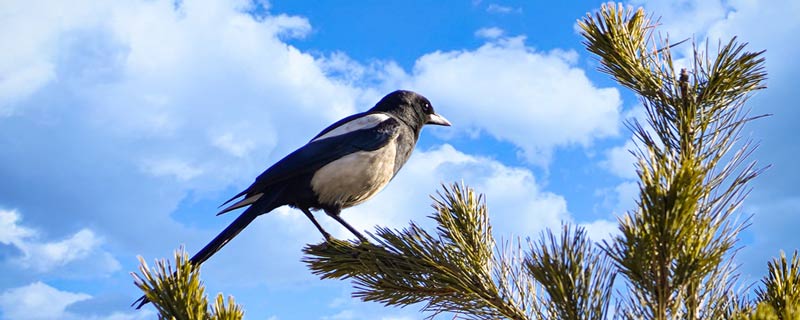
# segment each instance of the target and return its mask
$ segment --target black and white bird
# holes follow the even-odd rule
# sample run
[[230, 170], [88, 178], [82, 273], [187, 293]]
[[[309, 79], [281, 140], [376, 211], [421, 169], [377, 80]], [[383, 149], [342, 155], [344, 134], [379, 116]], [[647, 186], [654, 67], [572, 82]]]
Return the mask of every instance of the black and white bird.
[[[258, 216], [285, 205], [299, 209], [306, 215], [327, 240], [331, 237], [314, 218], [311, 210], [322, 210], [363, 241], [365, 237], [340, 217], [341, 210], [361, 203], [371, 198], [384, 188], [406, 162], [414, 149], [422, 128], [426, 124], [450, 126], [450, 122], [436, 113], [428, 99], [412, 91], [398, 90], [387, 95], [368, 111], [352, 115], [340, 120], [321, 131], [305, 145], [283, 158], [258, 176], [253, 184], [221, 205], [239, 200], [220, 211], [218, 215], [247, 206], [245, 211], [209, 243], [189, 260], [196, 265], [203, 263], [237, 235]], [[141, 297], [137, 309], [149, 301]]]

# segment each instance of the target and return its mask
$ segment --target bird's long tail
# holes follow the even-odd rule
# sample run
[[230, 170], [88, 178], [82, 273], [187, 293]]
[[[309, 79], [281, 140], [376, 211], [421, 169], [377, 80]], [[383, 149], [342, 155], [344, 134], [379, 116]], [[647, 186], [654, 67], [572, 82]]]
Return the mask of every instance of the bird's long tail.
[[221, 232], [204, 247], [193, 256], [191, 257], [190, 262], [196, 265], [200, 265], [217, 252], [231, 240], [236, 236], [260, 214], [255, 209], [259, 206], [253, 205], [246, 210]]
[[[263, 197], [254, 203], [249, 207], [227, 227], [190, 259], [190, 262], [198, 266], [204, 262], [217, 252], [237, 235], [257, 217], [262, 214], [266, 213], [282, 205], [277, 201], [280, 195], [282, 190], [270, 192], [268, 197]], [[150, 301], [143, 295], [133, 303], [137, 310]]]

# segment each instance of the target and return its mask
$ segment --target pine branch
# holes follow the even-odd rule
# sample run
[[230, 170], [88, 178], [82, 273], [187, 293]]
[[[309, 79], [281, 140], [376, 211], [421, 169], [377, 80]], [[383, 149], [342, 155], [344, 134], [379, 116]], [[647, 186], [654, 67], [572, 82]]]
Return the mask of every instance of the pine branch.
[[216, 296], [215, 300], [215, 304], [212, 306], [211, 319], [218, 320], [242, 320], [244, 312], [240, 305], [236, 304], [232, 296], [228, 296], [227, 305], [222, 294], [221, 293]]
[[492, 236], [486, 208], [481, 196], [477, 196], [473, 190], [456, 184], [440, 193], [433, 206], [436, 212], [432, 217], [438, 224], [435, 236], [412, 223], [409, 228], [401, 230], [391, 230], [379, 227], [373, 238], [377, 244], [365, 243], [358, 244], [336, 241], [306, 247], [304, 251], [307, 256], [304, 260], [312, 271], [324, 278], [352, 279], [356, 290], [353, 295], [367, 301], [375, 301], [390, 305], [405, 306], [417, 303], [424, 303], [422, 310], [431, 313], [431, 317], [443, 312], [455, 313], [466, 319], [527, 319], [542, 318], [541, 309], [535, 295], [536, 291], [534, 281], [522, 268], [521, 252], [517, 250], [506, 250], [495, 256], [495, 242]]
[[[785, 253], [781, 251], [780, 257], [768, 262], [768, 274], [762, 280], [763, 288], [756, 288], [757, 300], [772, 307], [776, 312], [778, 319], [784, 320], [800, 318], [800, 256], [796, 250], [788, 262]], [[786, 312], [793, 312], [797, 317], [787, 317]]]
[[181, 249], [174, 254], [175, 268], [170, 262], [163, 260], [157, 260], [154, 269], [150, 268], [142, 257], [138, 257], [140, 262], [139, 270], [142, 274], [131, 273], [134, 279], [134, 284], [141, 289], [146, 297], [155, 307], [159, 313], [159, 319], [194, 320], [239, 320], [243, 318], [243, 312], [241, 307], [236, 305], [232, 297], [228, 297], [228, 305], [225, 304], [222, 294], [218, 295], [210, 313], [208, 309], [208, 300], [205, 294], [205, 289], [200, 279], [199, 269], [190, 262], [186, 253]]
[[564, 319], [594, 319], [599, 320], [606, 319], [609, 304], [611, 300], [611, 291], [616, 272], [607, 256], [593, 247], [583, 228], [578, 227], [573, 228], [565, 224], [562, 229], [561, 237], [557, 239], [550, 229], [543, 233], [540, 239], [531, 247], [531, 254], [525, 262], [528, 271], [543, 287], [548, 296], [548, 305], [547, 309], [551, 318]]
[[738, 320], [786, 320], [790, 319], [793, 320], [800, 319], [800, 304], [789, 305], [780, 311], [778, 311], [767, 302], [761, 302], [751, 311], [744, 311], [734, 315], [729, 319]]
[[[623, 311], [628, 318], [660, 319], [685, 318], [717, 318], [728, 313], [736, 303], [733, 285], [738, 277], [731, 262], [739, 232], [747, 226], [747, 219], [738, 222], [733, 215], [747, 194], [747, 183], [763, 170], [755, 167], [755, 163], [744, 164], [754, 147], [750, 141], [741, 142], [739, 135], [743, 126], [757, 117], [749, 117], [743, 106], [752, 92], [762, 88], [765, 77], [762, 52], [748, 52], [734, 39], [722, 46], [713, 58], [699, 51], [695, 44], [691, 69], [675, 70], [670, 51], [674, 44], [654, 35], [655, 26], [642, 10], [625, 9], [622, 5], [604, 5], [596, 15], [589, 15], [580, 22], [587, 49], [599, 57], [602, 70], [639, 95], [647, 113], [647, 126], [635, 121], [629, 123], [639, 147], [635, 152], [640, 186], [639, 208], [623, 216], [620, 221], [621, 234], [602, 246], [629, 282], [631, 296]], [[737, 151], [730, 152], [736, 145], [742, 145]]]

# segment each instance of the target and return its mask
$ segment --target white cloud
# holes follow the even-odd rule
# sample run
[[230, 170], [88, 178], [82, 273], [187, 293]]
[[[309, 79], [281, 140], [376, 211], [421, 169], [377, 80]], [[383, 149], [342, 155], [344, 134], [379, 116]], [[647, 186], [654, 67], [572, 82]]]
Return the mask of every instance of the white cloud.
[[[598, 163], [601, 167], [621, 178], [630, 180], [637, 179], [636, 168], [636, 156], [631, 151], [636, 152], [638, 148], [635, 137], [631, 135], [622, 146], [613, 147], [605, 151], [605, 159]], [[648, 133], [654, 137], [656, 136], [647, 123], [647, 114], [643, 105], [638, 105], [624, 113], [623, 118], [627, 121], [631, 122], [636, 121], [643, 126]], [[630, 133], [631, 130], [625, 130]]]
[[659, 27], [660, 32], [665, 35], [669, 35], [671, 41], [675, 42], [691, 38], [695, 35], [700, 36], [702, 32], [718, 21], [725, 18], [729, 9], [723, 1], [719, 0], [700, 0], [651, 1], [637, 0], [630, 3], [635, 6], [644, 6], [657, 17], [662, 17]]
[[82, 293], [76, 293], [61, 291], [46, 284], [41, 282], [35, 282], [25, 286], [7, 290], [0, 295], [0, 307], [3, 311], [3, 316], [7, 319], [14, 319], [21, 320], [28, 319], [32, 320], [37, 319], [58, 319], [73, 318], [66, 311], [67, 306], [82, 301], [90, 299], [90, 295]]
[[353, 310], [343, 310], [331, 316], [323, 316], [322, 319], [325, 320], [348, 320], [355, 319], [355, 314]]
[[[142, 169], [146, 172], [155, 176], [171, 176], [181, 180], [187, 180], [195, 177], [203, 173], [202, 170], [178, 159], [148, 159], [142, 161]], [[234, 146], [228, 146], [226, 147], [232, 150], [228, 152], [234, 153], [238, 151], [242, 152], [244, 151], [238, 149]], [[213, 141], [217, 144], [222, 143], [218, 138]]]
[[212, 144], [220, 149], [240, 158], [245, 156], [249, 154], [254, 148], [255, 144], [251, 140], [244, 138], [240, 139], [235, 137], [232, 133], [229, 132], [215, 136], [212, 136]]
[[[321, 124], [352, 112], [354, 91], [327, 79], [313, 57], [284, 44], [279, 37], [300, 37], [310, 32], [310, 24], [304, 18], [282, 15], [270, 16], [257, 20], [244, 11], [251, 5], [248, 1], [229, 2], [207, 1], [182, 2], [176, 11], [171, 1], [138, 2], [130, 1], [99, 5], [88, 2], [77, 2], [66, 5], [58, 1], [43, 3], [49, 10], [41, 10], [22, 3], [7, 9], [16, 13], [10, 23], [15, 28], [2, 28], [9, 36], [0, 41], [10, 41], [0, 56], [0, 73], [11, 74], [2, 81], [25, 83], [30, 89], [0, 86], [0, 92], [14, 92], [15, 97], [0, 96], [0, 110], [7, 114], [25, 106], [19, 102], [54, 79], [80, 97], [84, 105], [75, 106], [75, 110], [88, 109], [87, 121], [111, 133], [138, 134], [178, 139], [188, 134], [198, 133], [209, 138], [209, 144], [223, 147], [235, 156], [273, 141], [274, 126], [290, 127], [289, 123], [312, 110], [318, 115], [310, 122]], [[242, 146], [225, 145], [226, 134], [245, 137], [250, 141]], [[230, 127], [233, 120], [240, 127], [252, 129], [245, 134], [219, 129]], [[21, 39], [13, 30], [31, 30]], [[47, 74], [33, 81], [24, 74]], [[211, 95], [197, 96], [196, 92], [215, 92]], [[313, 95], [305, 95], [306, 90], [317, 92]], [[280, 113], [286, 114], [288, 119], [280, 119]], [[229, 113], [234, 106], [238, 112]]]
[[614, 235], [618, 235], [620, 232], [618, 228], [619, 226], [618, 222], [616, 221], [601, 219], [586, 223], [581, 223], [581, 226], [585, 228], [587, 235], [592, 242], [596, 243], [600, 243], [605, 240], [605, 241], [609, 241]]
[[0, 47], [4, 48], [0, 53], [0, 86], [0, 116], [7, 116], [15, 113], [19, 102], [41, 88], [45, 84], [58, 78], [57, 71], [57, 53], [62, 42], [60, 31], [53, 26], [66, 29], [73, 29], [83, 26], [93, 25], [97, 20], [97, 13], [105, 8], [104, 4], [89, 5], [88, 1], [67, 3], [58, 1], [30, 3], [5, 3], [2, 10], [4, 28], [0, 28]]
[[[634, 179], [635, 175], [630, 157], [626, 156], [622, 151], [623, 147], [611, 148], [609, 159], [601, 162], [600, 165], [604, 166], [612, 172], [626, 179], [611, 188], [603, 188], [597, 191], [597, 194], [602, 197], [602, 204], [595, 208], [608, 212], [609, 217], [618, 217], [635, 208], [637, 199], [639, 195], [639, 184]], [[582, 222], [581, 225], [586, 228], [589, 238], [596, 242], [600, 242], [604, 240], [609, 240], [611, 236], [619, 234], [618, 225], [618, 221], [613, 218], [601, 219], [588, 222]]]
[[286, 38], [303, 38], [311, 32], [311, 24], [304, 18], [296, 16], [290, 16], [283, 14], [275, 16], [271, 17], [265, 21], [268, 26], [273, 29], [276, 35]]
[[10, 245], [19, 246], [24, 243], [25, 239], [36, 235], [35, 231], [17, 224], [20, 219], [20, 216], [16, 210], [4, 210], [0, 209], [0, 243]]
[[377, 71], [373, 68], [369, 68], [354, 60], [345, 53], [340, 51], [336, 51], [326, 56], [321, 57], [318, 61], [319, 65], [324, 71], [327, 76], [336, 79], [341, 80], [349, 84], [354, 85], [369, 75], [368, 72], [371, 73]]
[[630, 211], [636, 209], [636, 202], [639, 197], [640, 189], [639, 185], [637, 181], [628, 181], [618, 184], [614, 189], [616, 196], [616, 200], [613, 211], [616, 213], [621, 213]]
[[622, 146], [613, 147], [606, 151], [606, 159], [600, 162], [600, 166], [606, 169], [617, 176], [626, 179], [637, 179], [635, 163], [636, 165], [636, 158], [631, 151], [636, 151], [636, 145], [633, 140], [629, 140]]
[[495, 39], [500, 37], [504, 35], [505, 31], [503, 29], [496, 27], [490, 27], [486, 28], [482, 28], [475, 31], [475, 36], [480, 38], [491, 39]]
[[40, 86], [53, 77], [52, 66], [47, 64], [32, 64], [21, 70], [3, 70], [12, 76], [3, 77], [0, 81], [0, 116], [10, 116], [13, 112], [13, 104], [24, 97], [34, 92]]
[[537, 52], [524, 44], [524, 37], [504, 38], [488, 43], [473, 51], [436, 52], [425, 55], [417, 60], [412, 75], [407, 76], [407, 83], [414, 88], [420, 88], [433, 102], [437, 110], [453, 122], [456, 130], [471, 130], [478, 129], [500, 140], [508, 141], [520, 147], [528, 160], [541, 165], [547, 164], [555, 147], [577, 144], [588, 146], [596, 139], [616, 135], [619, 127], [620, 96], [616, 89], [595, 87], [587, 77], [582, 69], [576, 67], [577, 53], [570, 51]]
[[3, 319], [18, 320], [60, 319], [65, 320], [125, 320], [152, 319], [155, 315], [151, 310], [137, 310], [133, 312], [113, 312], [107, 315], [87, 314], [80, 314], [66, 309], [70, 306], [83, 301], [87, 301], [93, 298], [91, 295], [60, 290], [42, 282], [38, 281], [24, 286], [6, 290], [0, 294], [0, 309], [2, 313]]
[[521, 8], [515, 8], [508, 6], [501, 5], [494, 3], [492, 3], [487, 6], [486, 11], [489, 13], [500, 14], [519, 13], [523, 12]]
[[101, 241], [95, 236], [93, 232], [87, 229], [82, 229], [70, 237], [60, 241], [44, 243], [29, 244], [24, 250], [25, 256], [21, 264], [41, 272], [48, 271], [73, 261], [86, 258], [92, 251], [97, 249]]
[[66, 239], [59, 241], [48, 242], [38, 241], [39, 233], [34, 230], [19, 225], [20, 215], [15, 211], [0, 210], [0, 234], [5, 235], [0, 239], [0, 243], [13, 245], [22, 253], [20, 257], [11, 258], [12, 262], [22, 268], [42, 273], [53, 271], [73, 262], [91, 260], [91, 265], [95, 266], [89, 272], [99, 271], [104, 274], [118, 270], [121, 265], [108, 253], [99, 249], [102, 240], [89, 229], [82, 229]]

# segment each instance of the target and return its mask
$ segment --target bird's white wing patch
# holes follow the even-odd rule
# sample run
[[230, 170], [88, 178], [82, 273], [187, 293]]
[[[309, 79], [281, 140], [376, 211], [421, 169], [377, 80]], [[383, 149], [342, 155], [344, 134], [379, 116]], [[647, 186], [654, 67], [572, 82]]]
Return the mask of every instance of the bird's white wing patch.
[[376, 113], [357, 118], [343, 124], [317, 138], [312, 140], [311, 142], [333, 137], [341, 135], [358, 130], [372, 128], [384, 121], [388, 120], [390, 118], [387, 114]]

